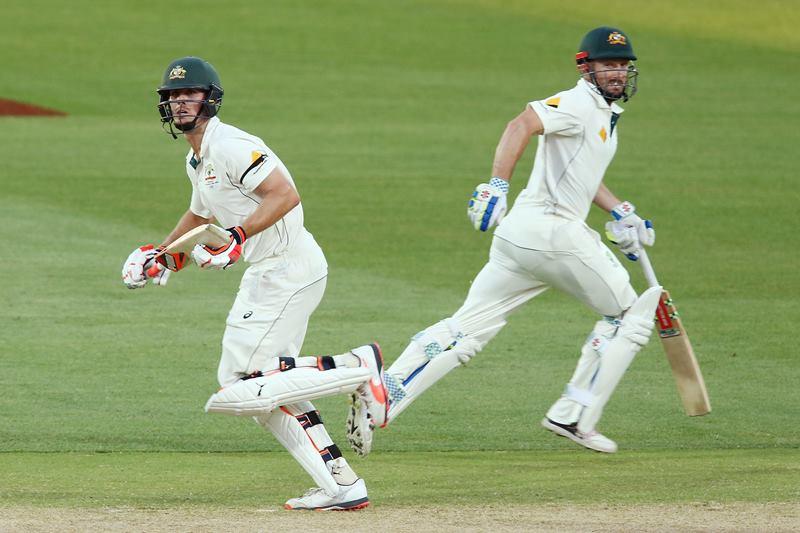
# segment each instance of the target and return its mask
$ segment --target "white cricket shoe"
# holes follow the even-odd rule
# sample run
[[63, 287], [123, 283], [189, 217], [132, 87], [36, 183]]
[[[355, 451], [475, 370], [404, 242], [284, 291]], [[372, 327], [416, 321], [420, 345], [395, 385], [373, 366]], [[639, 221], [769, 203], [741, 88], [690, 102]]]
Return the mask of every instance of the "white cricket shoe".
[[342, 511], [349, 511], [363, 509], [369, 506], [365, 482], [360, 477], [351, 485], [339, 485], [339, 490], [336, 495], [331, 495], [321, 488], [313, 488], [309, 490], [301, 497], [288, 500], [283, 507], [288, 510]]
[[605, 453], [614, 453], [618, 450], [617, 443], [594, 430], [587, 433], [581, 433], [577, 428], [577, 423], [569, 424], [561, 424], [548, 418], [544, 418], [541, 423], [543, 427], [559, 435], [567, 438], [589, 449]]
[[350, 397], [350, 408], [347, 419], [346, 428], [346, 435], [351, 447], [358, 455], [363, 457], [370, 453], [372, 445], [374, 427], [383, 427], [387, 424], [389, 407], [388, 394], [383, 375], [383, 359], [380, 347], [376, 344], [369, 344], [350, 351], [359, 358], [364, 366], [370, 369], [372, 373], [370, 380], [359, 387]]

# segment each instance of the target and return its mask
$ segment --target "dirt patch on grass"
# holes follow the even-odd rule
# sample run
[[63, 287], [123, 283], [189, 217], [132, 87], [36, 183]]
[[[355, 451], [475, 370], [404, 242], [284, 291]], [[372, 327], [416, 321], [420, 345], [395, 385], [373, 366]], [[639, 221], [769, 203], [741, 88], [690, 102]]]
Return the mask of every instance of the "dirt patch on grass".
[[0, 116], [64, 116], [67, 114], [57, 110], [46, 108], [32, 104], [28, 104], [12, 100], [4, 99], [0, 98]]
[[281, 509], [172, 509], [166, 510], [121, 508], [77, 509], [19, 507], [0, 508], [0, 531], [58, 531], [62, 532], [107, 531], [191, 532], [204, 531], [301, 531], [306, 532], [361, 531], [372, 533], [379, 531], [447, 532], [481, 531], [796, 531], [800, 526], [800, 503], [773, 503], [767, 504], [735, 503], [731, 504], [699, 503], [674, 505], [629, 505], [624, 506], [570, 505], [463, 507], [442, 507], [391, 508], [375, 506], [360, 512], [333, 513], [285, 511]]

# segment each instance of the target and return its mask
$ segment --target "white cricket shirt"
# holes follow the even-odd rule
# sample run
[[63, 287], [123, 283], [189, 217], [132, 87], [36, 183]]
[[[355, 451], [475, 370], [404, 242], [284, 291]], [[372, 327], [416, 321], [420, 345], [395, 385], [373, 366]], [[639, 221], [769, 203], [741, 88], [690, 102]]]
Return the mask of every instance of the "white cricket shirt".
[[[290, 173], [284, 164], [266, 145], [261, 139], [220, 121], [216, 116], [208, 122], [202, 141], [199, 161], [190, 148], [186, 161], [186, 169], [193, 188], [190, 206], [192, 212], [204, 218], [215, 218], [220, 226], [227, 228], [240, 225], [256, 208], [262, 200], [252, 191], [276, 168], [280, 168], [294, 186]], [[303, 226], [303, 208], [299, 204], [272, 226], [246, 240], [243, 246], [243, 259], [249, 263], [255, 263], [284, 252], [300, 240], [310, 236]]]
[[528, 183], [515, 202], [514, 208], [532, 208], [546, 214], [554, 214], [567, 218], [585, 220], [604, 175], [616, 151], [618, 134], [617, 121], [623, 109], [615, 103], [608, 104], [585, 80], [580, 79], [574, 88], [564, 91], [544, 100], [534, 101], [528, 104], [539, 116], [544, 127], [544, 133], [539, 140], [532, 172]]

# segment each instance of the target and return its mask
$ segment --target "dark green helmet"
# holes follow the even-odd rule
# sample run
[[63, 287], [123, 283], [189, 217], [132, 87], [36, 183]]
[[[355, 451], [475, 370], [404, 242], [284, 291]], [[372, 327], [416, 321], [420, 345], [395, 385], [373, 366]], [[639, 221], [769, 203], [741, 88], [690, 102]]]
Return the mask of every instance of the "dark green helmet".
[[[189, 56], [177, 59], [171, 62], [165, 70], [161, 84], [158, 88], [159, 100], [158, 107], [162, 123], [174, 137], [175, 133], [173, 126], [180, 130], [185, 131], [193, 130], [196, 125], [197, 118], [209, 119], [217, 114], [222, 104], [222, 98], [224, 93], [219, 76], [215, 68], [209, 62], [197, 57]], [[169, 92], [180, 89], [199, 89], [205, 92], [200, 113], [192, 123], [179, 127], [173, 122], [172, 112], [169, 105]]]
[[621, 30], [613, 27], [604, 26], [593, 29], [585, 35], [580, 44], [576, 59], [581, 59], [590, 61], [604, 59], [621, 59], [636, 60], [630, 40], [626, 34]]
[[[621, 99], [626, 102], [637, 92], [638, 80], [638, 70], [632, 62], [637, 59], [628, 36], [620, 29], [606, 26], [602, 26], [589, 31], [581, 41], [576, 57], [579, 71], [591, 82], [594, 90], [609, 102]], [[597, 74], [590, 62], [603, 60], [627, 60], [625, 85], [621, 92], [604, 89], [598, 81]]]

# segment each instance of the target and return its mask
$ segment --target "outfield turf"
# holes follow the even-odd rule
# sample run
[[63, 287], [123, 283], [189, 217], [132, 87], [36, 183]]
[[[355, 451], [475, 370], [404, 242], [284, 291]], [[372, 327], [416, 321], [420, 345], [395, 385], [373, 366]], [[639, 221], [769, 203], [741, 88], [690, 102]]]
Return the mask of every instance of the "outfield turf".
[[[4, 97], [67, 111], [67, 118], [0, 118], [0, 211], [7, 241], [0, 259], [0, 505], [88, 507], [118, 505], [153, 507], [278, 505], [310, 483], [284, 451], [277, 443], [253, 423], [201, 412], [214, 389], [221, 334], [242, 268], [210, 273], [188, 269], [172, 277], [168, 286], [128, 292], [118, 280], [121, 263], [134, 246], [163, 238], [188, 205], [189, 184], [182, 165], [187, 145], [160, 132], [154, 90], [168, 61], [186, 54], [200, 55], [218, 67], [226, 93], [221, 118], [264, 138], [290, 168], [302, 196], [307, 225], [325, 251], [331, 268], [326, 298], [312, 319], [304, 351], [330, 354], [377, 339], [390, 363], [415, 332], [456, 310], [487, 255], [490, 238], [471, 229], [465, 216], [466, 197], [489, 174], [494, 147], [505, 125], [529, 100], [544, 98], [575, 83], [572, 55], [583, 32], [599, 24], [619, 24], [629, 33], [640, 60], [640, 90], [619, 123], [620, 147], [605, 182], [654, 221], [659, 237], [650, 257], [684, 317], [708, 384], [714, 412], [700, 419], [683, 416], [667, 364], [657, 341], [641, 352], [607, 409], [600, 428], [621, 445], [614, 458], [590, 454], [538, 428], [540, 418], [568, 380], [595, 316], [563, 294], [545, 293], [511, 318], [509, 325], [471, 364], [438, 384], [377, 439], [373, 457], [352, 464], [367, 479], [374, 502], [389, 506], [521, 503], [798, 502], [800, 371], [795, 338], [800, 315], [798, 266], [797, 95], [800, 15], [791, 1], [659, 2], [656, 7], [586, 0], [576, 9], [529, 1], [268, 2], [68, 2], [12, 0], [4, 6]], [[317, 404], [343, 450], [344, 398], [328, 398]], [[512, 182], [512, 197], [524, 187], [531, 165], [533, 142]], [[595, 209], [589, 222], [598, 229], [606, 217]], [[643, 289], [643, 277], [631, 263], [633, 284]], [[251, 489], [254, 476], [270, 490]]]

